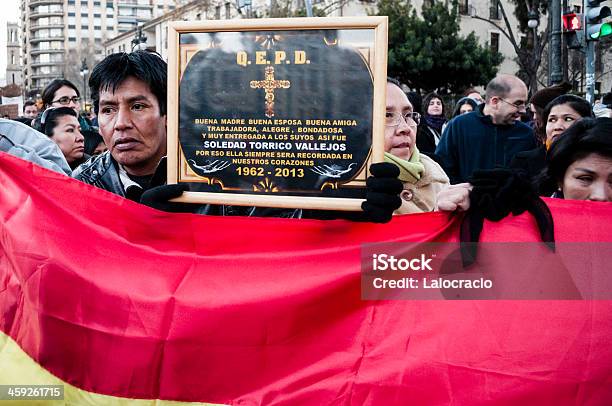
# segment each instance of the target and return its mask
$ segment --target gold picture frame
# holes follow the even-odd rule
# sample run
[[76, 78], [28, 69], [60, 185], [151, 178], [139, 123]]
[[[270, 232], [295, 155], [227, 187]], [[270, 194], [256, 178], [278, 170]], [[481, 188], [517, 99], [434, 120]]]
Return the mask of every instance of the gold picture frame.
[[[225, 20], [221, 21], [173, 22], [168, 25], [168, 91], [167, 134], [168, 184], [187, 182], [205, 190], [186, 192], [175, 200], [184, 202], [289, 208], [340, 210], [360, 210], [370, 163], [383, 162], [387, 45], [387, 16], [362, 17]], [[320, 92], [326, 95], [323, 101], [313, 100]], [[238, 113], [246, 108], [251, 109], [248, 114]], [[308, 111], [316, 112], [310, 119]]]

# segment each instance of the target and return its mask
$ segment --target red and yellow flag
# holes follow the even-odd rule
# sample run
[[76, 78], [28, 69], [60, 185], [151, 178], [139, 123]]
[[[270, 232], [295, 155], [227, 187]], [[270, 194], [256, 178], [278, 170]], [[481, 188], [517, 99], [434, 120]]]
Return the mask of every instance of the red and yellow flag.
[[[360, 244], [387, 241], [457, 241], [458, 216], [441, 213], [400, 216], [383, 225], [330, 221], [205, 216], [161, 213], [10, 156], [0, 153], [0, 384], [63, 384], [68, 404], [159, 404], [156, 400], [239, 405], [578, 405], [607, 405], [612, 397], [612, 305], [611, 301], [362, 301], [360, 294]], [[547, 200], [555, 219], [556, 241], [612, 242], [612, 204]], [[528, 214], [485, 225], [482, 241], [539, 241], [536, 223]]]

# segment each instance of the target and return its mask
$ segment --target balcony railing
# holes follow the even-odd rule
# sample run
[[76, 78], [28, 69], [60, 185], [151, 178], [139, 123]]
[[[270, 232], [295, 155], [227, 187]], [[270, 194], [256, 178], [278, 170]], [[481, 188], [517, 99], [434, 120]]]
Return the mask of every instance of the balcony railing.
[[63, 10], [55, 11], [51, 10], [47, 10], [47, 11], [34, 11], [30, 13], [30, 18], [33, 19], [50, 16], [63, 16]]
[[63, 33], [61, 36], [45, 37], [31, 37], [30, 39], [30, 43], [38, 43], [42, 41], [64, 41], [65, 37], [64, 38]]
[[41, 5], [47, 5], [58, 4], [63, 5], [63, 0], [31, 0], [29, 4], [30, 8]]
[[64, 61], [60, 59], [61, 60], [56, 61], [40, 62], [36, 62], [36, 61], [31, 64], [32, 67], [50, 66], [54, 66], [63, 65], [64, 63]]
[[42, 24], [34, 24], [30, 25], [31, 30], [37, 30], [45, 28], [63, 28], [64, 26], [64, 24], [60, 22], [61, 23], [56, 23], [50, 24], [52, 23]]
[[62, 53], [65, 51], [62, 49], [45, 49], [35, 48], [31, 48], [30, 51], [31, 54], [34, 55], [49, 53]]
[[61, 71], [50, 73], [33, 73], [31, 76], [32, 80], [33, 79], [54, 78], [59, 77], [62, 75], [62, 72]]

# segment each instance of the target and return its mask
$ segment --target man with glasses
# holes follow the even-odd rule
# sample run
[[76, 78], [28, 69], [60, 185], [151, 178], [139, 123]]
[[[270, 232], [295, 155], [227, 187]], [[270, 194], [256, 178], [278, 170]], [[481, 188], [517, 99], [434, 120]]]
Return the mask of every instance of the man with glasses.
[[444, 169], [450, 178], [453, 184], [467, 182], [469, 177], [477, 170], [492, 169], [496, 167], [508, 167], [513, 157], [519, 152], [534, 149], [537, 145], [532, 128], [520, 121], [521, 115], [525, 113], [528, 94], [527, 88], [523, 81], [513, 75], [499, 75], [487, 84], [485, 103], [480, 105], [475, 111], [457, 117], [449, 122], [437, 147], [436, 152]]
[[397, 81], [388, 78], [386, 94], [385, 131], [384, 149], [385, 153], [385, 161], [396, 165], [400, 170], [399, 178], [403, 184], [403, 189], [400, 195], [402, 205], [396, 210], [396, 214], [404, 214], [434, 211], [436, 205], [436, 198], [438, 193], [449, 185], [449, 180], [440, 165], [426, 155], [420, 153], [416, 145], [417, 128], [421, 118], [419, 113], [413, 112], [413, 107]]

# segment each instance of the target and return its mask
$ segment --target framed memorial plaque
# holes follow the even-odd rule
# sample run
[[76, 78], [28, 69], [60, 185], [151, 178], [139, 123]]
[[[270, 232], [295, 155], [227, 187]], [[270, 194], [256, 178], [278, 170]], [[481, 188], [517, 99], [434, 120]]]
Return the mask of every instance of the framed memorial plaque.
[[190, 190], [177, 201], [273, 207], [359, 210], [365, 195], [365, 181], [370, 163], [383, 161], [387, 44], [387, 17], [361, 17], [357, 18], [308, 18], [173, 22], [168, 27], [169, 73], [168, 106], [168, 183], [190, 183]]

